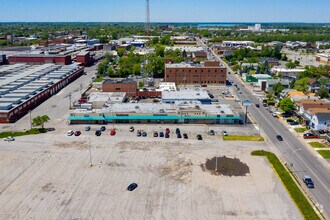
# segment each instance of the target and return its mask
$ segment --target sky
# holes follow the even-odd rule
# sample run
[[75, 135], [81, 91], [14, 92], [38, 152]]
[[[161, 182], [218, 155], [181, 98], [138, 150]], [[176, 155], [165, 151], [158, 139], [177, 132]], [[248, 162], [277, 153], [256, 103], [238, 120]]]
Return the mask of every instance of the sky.
[[[150, 0], [151, 22], [296, 22], [319, 23], [330, 23], [330, 0]], [[145, 19], [145, 0], [0, 0], [0, 22], [143, 22]]]

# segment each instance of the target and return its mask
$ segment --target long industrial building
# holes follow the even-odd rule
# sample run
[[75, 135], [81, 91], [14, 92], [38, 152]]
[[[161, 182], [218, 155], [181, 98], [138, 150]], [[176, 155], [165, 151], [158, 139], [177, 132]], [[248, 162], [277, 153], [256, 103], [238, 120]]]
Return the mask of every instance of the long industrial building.
[[34, 65], [32, 66], [24, 64], [14, 64], [16, 65], [0, 66], [0, 123], [11, 123], [17, 121], [31, 110], [56, 93], [83, 74], [85, 68], [74, 65], [63, 66], [52, 64]]

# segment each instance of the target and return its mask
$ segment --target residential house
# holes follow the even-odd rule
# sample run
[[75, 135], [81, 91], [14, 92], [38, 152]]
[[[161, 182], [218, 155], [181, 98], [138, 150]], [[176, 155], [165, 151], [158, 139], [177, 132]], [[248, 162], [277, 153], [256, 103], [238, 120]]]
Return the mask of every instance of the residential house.
[[316, 130], [329, 130], [330, 128], [330, 113], [328, 112], [324, 112], [320, 113], [316, 113], [314, 116], [313, 114], [310, 125], [311, 127], [312, 128]]
[[[310, 91], [314, 93], [318, 92], [318, 91], [321, 87], [322, 86], [320, 82], [320, 79], [325, 78], [323, 77], [322, 76], [319, 80], [316, 78], [311, 78], [309, 79], [310, 83], [309, 82], [310, 90]], [[330, 79], [329, 82], [327, 85], [325, 85], [329, 92], [330, 92]]]
[[272, 58], [260, 58], [259, 61], [262, 65], [263, 64], [266, 62], [271, 66], [280, 66], [281, 64], [279, 61], [279, 60]]
[[266, 89], [268, 92], [272, 93], [274, 92], [274, 88], [273, 90], [275, 84], [279, 83], [285, 88], [283, 89], [288, 89], [290, 85], [290, 81], [286, 79], [269, 79], [271, 80], [267, 80]]

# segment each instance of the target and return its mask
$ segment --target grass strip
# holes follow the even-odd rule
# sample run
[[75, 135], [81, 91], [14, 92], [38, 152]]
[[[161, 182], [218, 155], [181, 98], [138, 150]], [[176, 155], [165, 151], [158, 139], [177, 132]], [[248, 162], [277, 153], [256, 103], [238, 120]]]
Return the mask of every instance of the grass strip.
[[257, 156], [263, 156], [267, 157], [268, 160], [277, 174], [283, 184], [286, 188], [289, 194], [294, 201], [304, 218], [309, 220], [320, 219], [320, 218], [314, 210], [312, 206], [308, 201], [295, 182], [292, 178], [288, 171], [280, 161], [275, 154], [266, 151], [260, 150], [258, 151], [253, 151], [250, 155]]
[[294, 130], [298, 133], [303, 133], [309, 129], [305, 128], [294, 128]]
[[11, 136], [15, 137], [18, 136], [32, 135], [37, 134], [46, 133], [47, 131], [46, 129], [38, 128], [32, 128], [32, 129], [24, 131], [14, 132], [1, 132], [0, 134], [0, 138], [5, 138]]
[[227, 136], [223, 136], [223, 140], [236, 141], [264, 141], [264, 138], [261, 136], [245, 136], [233, 135], [229, 135]]
[[322, 157], [326, 159], [330, 159], [330, 150], [318, 150], [318, 152]]
[[314, 148], [328, 148], [326, 146], [318, 142], [310, 142], [309, 144]]

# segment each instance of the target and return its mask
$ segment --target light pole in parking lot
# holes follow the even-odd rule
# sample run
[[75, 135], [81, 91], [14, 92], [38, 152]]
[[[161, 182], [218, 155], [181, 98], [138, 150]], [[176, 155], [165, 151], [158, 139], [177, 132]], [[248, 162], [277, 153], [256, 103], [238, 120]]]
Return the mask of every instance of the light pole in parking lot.
[[89, 151], [90, 163], [90, 167], [92, 167], [93, 166], [92, 161], [92, 157], [91, 144], [90, 137], [88, 137], [89, 143]]
[[29, 114], [30, 124], [30, 128], [32, 131], [32, 119], [31, 114], [32, 110], [29, 110]]
[[216, 159], [215, 168], [215, 172], [217, 172], [218, 160], [218, 148], [219, 142], [217, 142], [217, 148]]
[[303, 149], [300, 148], [298, 148], [294, 150], [291, 157], [291, 164], [290, 165], [292, 169], [293, 166], [293, 157], [296, 151], [300, 151]]

